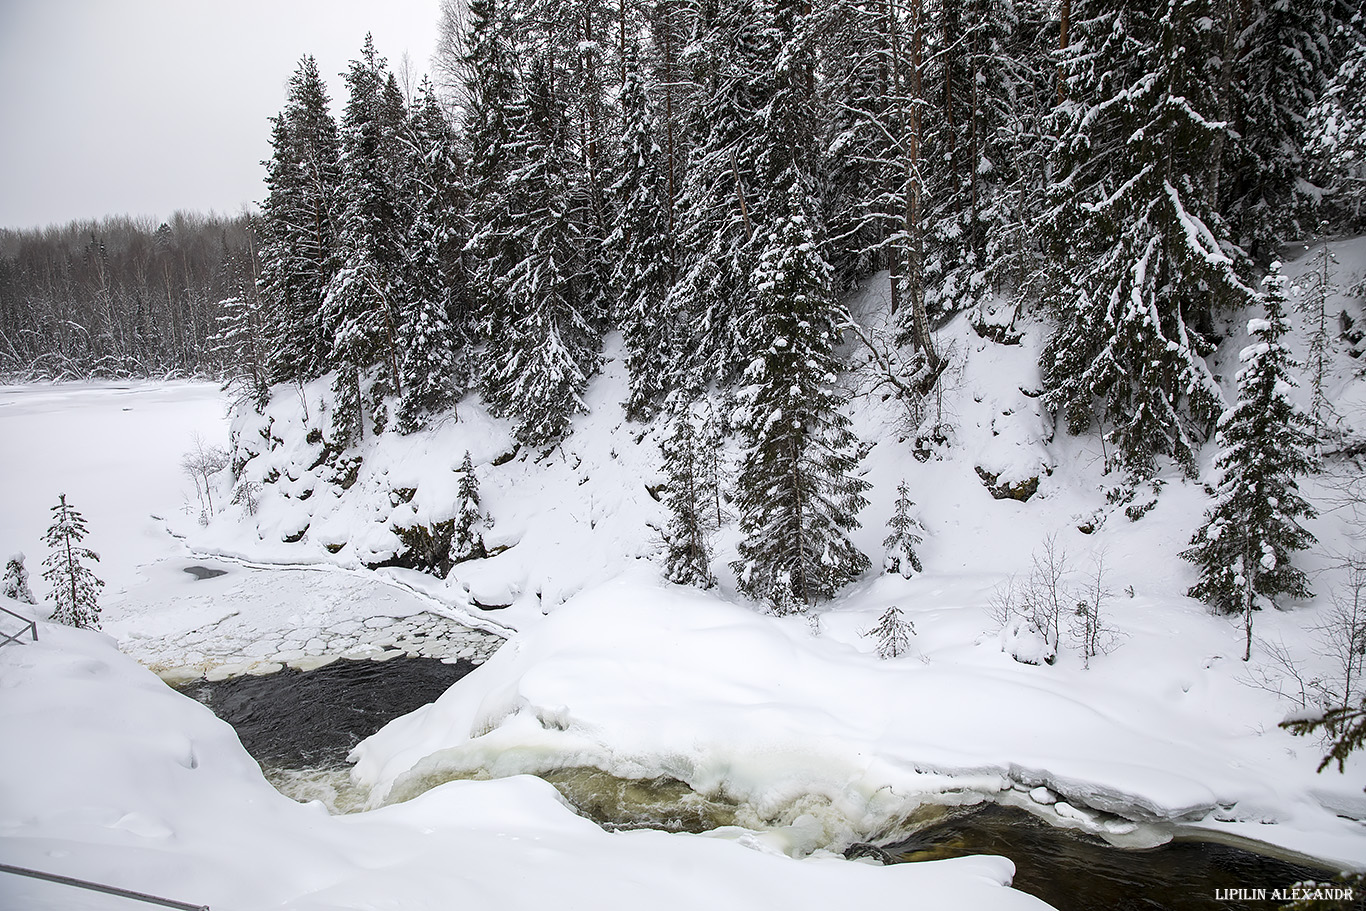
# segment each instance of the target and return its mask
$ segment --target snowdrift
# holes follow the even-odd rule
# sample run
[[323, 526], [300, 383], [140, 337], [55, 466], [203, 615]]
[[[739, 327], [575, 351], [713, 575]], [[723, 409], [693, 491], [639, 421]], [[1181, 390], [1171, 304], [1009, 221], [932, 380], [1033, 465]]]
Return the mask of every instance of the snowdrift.
[[[610, 834], [573, 814], [547, 783], [526, 776], [491, 782], [453, 782], [400, 806], [350, 817], [329, 817], [319, 804], [299, 805], [272, 790], [229, 728], [202, 706], [172, 691], [98, 633], [40, 624], [39, 642], [0, 648], [0, 739], [0, 850], [8, 864], [100, 882], [229, 911], [271, 907], [307, 911], [400, 907], [412, 911], [470, 907], [539, 911], [551, 896], [566, 907], [746, 910], [766, 906], [803, 909], [903, 904], [910, 895], [924, 909], [1032, 909], [1048, 907], [1030, 896], [1003, 887], [1014, 871], [1008, 859], [983, 857], [881, 868], [827, 856], [798, 861], [741, 842], [744, 833], [705, 837], [636, 832]], [[121, 907], [126, 901], [0, 873], [0, 905], [36, 911], [82, 911]]]

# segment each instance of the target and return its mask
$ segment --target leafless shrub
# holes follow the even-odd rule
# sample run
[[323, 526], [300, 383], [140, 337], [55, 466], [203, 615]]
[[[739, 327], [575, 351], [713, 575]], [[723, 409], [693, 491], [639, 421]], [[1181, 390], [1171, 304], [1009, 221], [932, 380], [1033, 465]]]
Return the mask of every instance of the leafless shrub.
[[192, 438], [193, 448], [182, 457], [181, 464], [182, 470], [192, 479], [201, 508], [201, 515], [205, 521], [214, 511], [212, 499], [212, 476], [230, 465], [228, 451], [220, 447], [206, 445], [198, 432]]

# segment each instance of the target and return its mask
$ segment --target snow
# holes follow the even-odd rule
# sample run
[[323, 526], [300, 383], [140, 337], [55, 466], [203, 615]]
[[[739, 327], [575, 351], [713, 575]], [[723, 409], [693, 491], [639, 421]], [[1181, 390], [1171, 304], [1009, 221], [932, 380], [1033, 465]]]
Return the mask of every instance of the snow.
[[[452, 782], [406, 804], [348, 817], [330, 817], [319, 804], [297, 804], [274, 791], [228, 727], [203, 707], [169, 689], [99, 633], [41, 624], [39, 642], [0, 650], [0, 738], [0, 848], [7, 864], [101, 882], [227, 911], [280, 907], [309, 911], [398, 907], [411, 911], [459, 906], [539, 911], [551, 902], [576, 907], [685, 909], [832, 908], [847, 902], [890, 904], [914, 893], [921, 908], [1046, 908], [1041, 902], [1001, 886], [1013, 872], [1009, 860], [976, 858], [882, 868], [825, 856], [794, 862], [732, 832], [704, 837], [647, 832], [608, 833], [572, 813], [548, 784], [525, 776], [489, 782]], [[4, 874], [0, 881], [0, 905], [34, 911], [126, 908], [128, 901]]]
[[[1330, 509], [1310, 524], [1322, 547], [1295, 559], [1314, 579], [1315, 600], [1257, 612], [1252, 662], [1242, 663], [1240, 619], [1213, 616], [1186, 595], [1196, 571], [1179, 557], [1211, 502], [1200, 483], [1163, 464], [1155, 482], [1132, 490], [1104, 471], [1106, 451], [1099, 436], [1069, 437], [1040, 406], [1037, 361], [1044, 329], [1021, 319], [1019, 346], [980, 339], [963, 316], [940, 329], [945, 394], [930, 416], [948, 439], [919, 452], [898, 401], [865, 395], [849, 414], [870, 449], [860, 469], [872, 488], [854, 544], [876, 557], [904, 477], [924, 531], [915, 577], [868, 575], [819, 610], [818, 622], [764, 616], [736, 594], [734, 523], [712, 541], [718, 588], [704, 594], [661, 581], [658, 427], [625, 422], [620, 338], [612, 338], [567, 443], [547, 451], [514, 447], [509, 427], [470, 399], [424, 434], [366, 439], [353, 486], [328, 483], [306, 428], [322, 425], [325, 383], [278, 394], [263, 419], [240, 419], [236, 432], [260, 443], [245, 476], [262, 483], [256, 514], [232, 504], [226, 476], [213, 491], [219, 515], [205, 528], [179, 461], [197, 430], [209, 444], [226, 442], [220, 393], [202, 384], [0, 388], [0, 553], [23, 549], [36, 566], [49, 508], [62, 490], [86, 516], [105, 580], [104, 635], [40, 624], [40, 642], [0, 647], [0, 836], [6, 861], [110, 882], [220, 908], [543, 907], [549, 900], [612, 907], [824, 907], [918, 896], [925, 907], [1039, 907], [1007, 888], [1010, 863], [992, 858], [879, 868], [832, 857], [846, 842], [888, 836], [915, 804], [999, 800], [1130, 845], [1198, 831], [1244, 836], [1352, 866], [1366, 866], [1366, 761], [1354, 756], [1344, 773], [1315, 771], [1324, 746], [1276, 727], [1302, 706], [1295, 682], [1267, 650], [1281, 644], [1307, 680], [1332, 673], [1314, 630], [1343, 577], [1336, 554], [1354, 548], [1355, 518]], [[511, 640], [434, 704], [396, 722], [357, 749], [357, 772], [378, 808], [341, 818], [273, 791], [230, 730], [114, 648], [152, 665], [225, 673], [374, 646], [417, 624], [469, 625]], [[572, 814], [545, 783], [521, 774], [584, 765], [638, 778], [665, 774], [742, 803], [746, 826], [700, 836], [605, 832]], [[1051, 533], [1066, 553], [1074, 585], [1098, 552], [1110, 568], [1102, 616], [1116, 644], [1085, 667], [1077, 645], [1064, 636], [1053, 664], [1025, 664], [1027, 630], [1003, 631], [990, 606], [999, 586], [1030, 571], [1039, 544]], [[464, 451], [471, 451], [495, 557], [458, 564], [448, 578], [362, 564], [394, 549], [392, 521], [438, 521], [453, 514]], [[1366, 386], [1337, 342], [1325, 389], [1348, 434], [1366, 417]], [[54, 886], [0, 878], [0, 906], [116, 908], [115, 899], [80, 901]], [[909, 656], [883, 662], [866, 632], [894, 605], [917, 630]], [[1251, 313], [1231, 314], [1212, 367], [1230, 390]], [[1340, 288], [1366, 275], [1366, 238], [1338, 242]], [[864, 324], [886, 305], [885, 275], [849, 302]], [[993, 498], [977, 469], [1008, 485], [1039, 481], [1028, 502]], [[1360, 321], [1362, 302], [1337, 294], [1329, 305]], [[1305, 495], [1324, 499], [1330, 481], [1308, 480]], [[496, 780], [439, 782], [476, 771]], [[225, 571], [197, 580], [189, 566]], [[1300, 355], [1303, 332], [1284, 339]]]
[[197, 383], [91, 383], [26, 387], [0, 386], [0, 470], [5, 476], [0, 523], [0, 553], [22, 550], [32, 557], [31, 574], [42, 559], [39, 542], [61, 492], [85, 516], [90, 532], [84, 543], [102, 557], [94, 571], [106, 584], [106, 599], [134, 581], [139, 565], [163, 555], [167, 522], [191, 528], [198, 510], [192, 481], [181, 471], [180, 462], [198, 434], [206, 446], [226, 446], [226, 401], [215, 385]]

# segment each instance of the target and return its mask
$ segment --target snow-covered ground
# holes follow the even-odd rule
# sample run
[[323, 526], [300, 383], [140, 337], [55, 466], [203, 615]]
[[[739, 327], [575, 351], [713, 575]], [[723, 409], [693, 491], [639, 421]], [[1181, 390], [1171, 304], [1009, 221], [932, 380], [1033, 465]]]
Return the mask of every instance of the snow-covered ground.
[[0, 388], [0, 472], [4, 506], [0, 510], [0, 556], [24, 552], [31, 575], [39, 576], [45, 551], [41, 541], [60, 493], [66, 493], [69, 503], [84, 514], [90, 529], [86, 544], [102, 556], [96, 573], [106, 582], [106, 600], [137, 579], [137, 567], [166, 555], [166, 524], [190, 527], [199, 510], [193, 484], [180, 465], [198, 435], [206, 447], [227, 445], [226, 399], [215, 385], [203, 383], [91, 383]]
[[[354, 485], [333, 483], [307, 430], [322, 425], [324, 384], [279, 394], [263, 418], [245, 417], [235, 427], [247, 479], [262, 483], [256, 514], [230, 505], [205, 529], [183, 514], [173, 524], [184, 545], [147, 523], [153, 487], [168, 501], [191, 420], [171, 418], [146, 434], [172, 452], [123, 458], [123, 491], [67, 491], [91, 522], [143, 529], [129, 541], [95, 542], [123, 560], [174, 557], [140, 572], [107, 558], [102, 570], [127, 591], [106, 600], [105, 625], [128, 651], [161, 663], [228, 633], [243, 654], [201, 652], [209, 665], [283, 660], [317, 638], [330, 652], [356, 647], [373, 617], [404, 619], [427, 612], [517, 636], [436, 703], [396, 722], [358, 748], [356, 776], [372, 788], [372, 803], [411, 798], [343, 820], [274, 794], [224, 727], [115, 653], [107, 638], [45, 627], [40, 645], [0, 648], [1, 838], [15, 860], [229, 907], [367, 907], [387, 893], [418, 909], [458, 894], [498, 908], [531, 905], [554, 893], [600, 904], [811, 906], [919, 894], [928, 906], [1009, 907], [1029, 900], [994, 886], [1009, 874], [1000, 861], [879, 870], [832, 859], [820, 849], [888, 836], [918, 803], [998, 799], [1133, 845], [1195, 827], [1256, 839], [1353, 867], [1366, 867], [1366, 760], [1317, 774], [1322, 745], [1276, 727], [1336, 671], [1318, 631], [1344, 581], [1342, 557], [1358, 551], [1357, 516], [1336, 506], [1333, 478], [1304, 484], [1323, 514], [1309, 526], [1321, 543], [1298, 561], [1314, 579], [1315, 600], [1257, 614], [1253, 661], [1241, 662], [1241, 626], [1184, 596], [1195, 570], [1179, 558], [1209, 501], [1203, 487], [1171, 467], [1126, 497], [1096, 436], [1070, 437], [1039, 409], [1036, 359], [1043, 328], [1021, 322], [1022, 344], [987, 341], [962, 316], [942, 329], [941, 344], [953, 357], [939, 410], [948, 439], [921, 462], [896, 403], [865, 395], [851, 409], [857, 431], [872, 447], [862, 466], [874, 488], [854, 542], [877, 559], [899, 481], [905, 478], [926, 532], [922, 576], [869, 576], [820, 609], [817, 622], [763, 617], [733, 591], [734, 527], [714, 541], [719, 588], [702, 594], [660, 580], [657, 429], [623, 420], [624, 375], [616, 340], [571, 438], [550, 452], [519, 450], [473, 398], [427, 435], [369, 440]], [[606, 833], [570, 816], [545, 786], [524, 776], [484, 783], [449, 778], [538, 772], [587, 765], [624, 777], [670, 776], [739, 804], [750, 828], [704, 837]], [[1024, 575], [1051, 535], [1078, 585], [1103, 555], [1110, 648], [1088, 662], [1068, 640], [1052, 666], [1013, 661], [993, 604], [1007, 579]], [[457, 468], [468, 449], [476, 467], [497, 556], [458, 565], [445, 580], [404, 569], [364, 570], [397, 552], [396, 527], [451, 517]], [[6, 503], [52, 483], [75, 431], [60, 429], [60, 391], [10, 390], [0, 413], [6, 450], [29, 473], [2, 472]], [[1357, 360], [1336, 340], [1328, 394], [1350, 434], [1366, 428]], [[915, 623], [910, 656], [881, 662], [866, 632], [890, 604]], [[1233, 316], [1213, 368], [1231, 390], [1237, 351], [1246, 341], [1245, 314]], [[45, 511], [22, 536], [7, 512], [0, 548], [27, 550], [36, 576]], [[1366, 239], [1337, 243], [1342, 287], [1366, 273]], [[993, 497], [984, 478], [995, 486], [1038, 483], [1028, 502]], [[73, 397], [99, 426], [120, 420], [83, 394]], [[852, 303], [864, 319], [879, 311], [878, 282]], [[228, 575], [197, 581], [183, 571], [193, 563], [227, 568]], [[1361, 321], [1361, 300], [1337, 296], [1329, 307]]]
[[[39, 599], [47, 590], [39, 575], [49, 486], [66, 491], [91, 523], [91, 544], [104, 553], [98, 572], [110, 582], [102, 620], [112, 636], [39, 622], [39, 641], [0, 647], [0, 862], [232, 911], [400, 907], [412, 911], [459, 906], [541, 910], [551, 901], [568, 907], [748, 909], [767, 905], [824, 910], [850, 902], [889, 905], [913, 894], [922, 908], [1041, 909], [1043, 903], [1007, 888], [1013, 866], [1003, 858], [975, 858], [885, 869], [822, 855], [796, 862], [744, 829], [720, 831], [706, 837], [647, 832], [608, 833], [573, 813], [549, 784], [530, 777], [446, 784], [402, 805], [345, 817], [330, 817], [321, 804], [298, 804], [273, 790], [229, 727], [120, 651], [118, 645], [154, 664], [195, 664], [194, 648], [220, 669], [266, 661], [305, 632], [336, 653], [380, 644], [397, 629], [433, 612], [461, 617], [460, 605], [444, 606], [398, 577], [306, 564], [275, 568], [192, 555], [176, 534], [194, 533], [193, 492], [178, 466], [196, 428], [207, 441], [223, 437], [221, 400], [213, 387], [186, 385], [164, 388], [25, 387], [5, 389], [0, 420], [0, 478], [6, 550], [25, 549]], [[40, 911], [111, 911], [129, 906], [128, 900], [0, 872], [0, 907]], [[114, 427], [97, 445], [77, 445], [84, 428]], [[41, 617], [43, 612], [6, 600], [5, 607]], [[198, 580], [187, 567], [225, 572]], [[495, 621], [470, 617], [468, 622], [496, 631]]]
[[[829, 909], [850, 903], [892, 906], [912, 894], [923, 908], [1042, 909], [1043, 903], [1002, 886], [1013, 869], [1003, 858], [978, 858], [881, 868], [825, 856], [799, 861], [746, 845], [747, 833], [734, 831], [703, 837], [647, 832], [607, 833], [567, 809], [551, 786], [535, 778], [449, 783], [403, 805], [346, 817], [330, 817], [320, 804], [298, 804], [274, 792], [227, 725], [126, 657], [103, 634], [43, 625], [38, 643], [0, 651], [0, 858], [6, 864], [64, 874], [227, 911], [402, 908], [406, 911], [459, 907], [538, 911], [552, 904], [566, 908], [751, 909], [758, 907]], [[130, 902], [0, 872], [0, 907], [38, 911], [115, 911]]]

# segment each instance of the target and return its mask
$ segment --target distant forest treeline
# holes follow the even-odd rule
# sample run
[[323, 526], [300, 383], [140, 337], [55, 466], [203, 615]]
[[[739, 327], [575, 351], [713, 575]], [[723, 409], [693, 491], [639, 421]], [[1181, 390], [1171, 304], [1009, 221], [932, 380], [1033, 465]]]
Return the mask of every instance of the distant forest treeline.
[[223, 301], [254, 290], [256, 267], [251, 216], [220, 217], [179, 212], [163, 223], [120, 216], [35, 230], [0, 230], [0, 375], [15, 379], [64, 379], [219, 375], [228, 361], [213, 342]]

